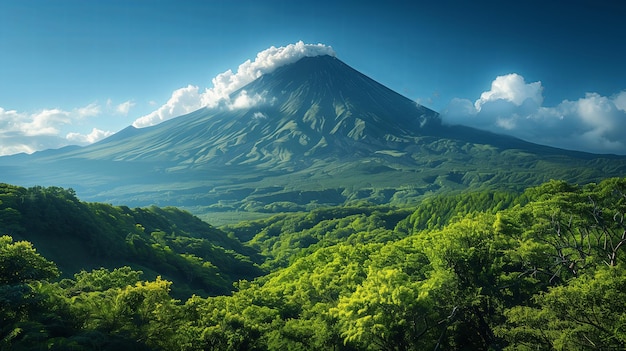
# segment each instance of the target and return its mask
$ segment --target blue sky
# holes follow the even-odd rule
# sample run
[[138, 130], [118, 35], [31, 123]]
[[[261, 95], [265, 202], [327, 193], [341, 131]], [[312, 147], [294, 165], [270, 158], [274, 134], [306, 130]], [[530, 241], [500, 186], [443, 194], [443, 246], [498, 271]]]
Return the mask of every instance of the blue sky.
[[92, 142], [130, 125], [171, 102], [175, 93], [188, 93], [190, 86], [200, 92], [213, 86], [212, 79], [227, 70], [237, 71], [239, 65], [271, 47], [283, 47], [299, 42], [331, 46], [340, 60], [401, 94], [442, 113], [445, 122], [470, 125], [554, 146], [597, 152], [626, 154], [626, 98], [626, 24], [622, 19], [626, 6], [622, 1], [466, 1], [377, 1], [181, 1], [129, 0], [89, 1], [5, 0], [0, 3], [0, 155]]

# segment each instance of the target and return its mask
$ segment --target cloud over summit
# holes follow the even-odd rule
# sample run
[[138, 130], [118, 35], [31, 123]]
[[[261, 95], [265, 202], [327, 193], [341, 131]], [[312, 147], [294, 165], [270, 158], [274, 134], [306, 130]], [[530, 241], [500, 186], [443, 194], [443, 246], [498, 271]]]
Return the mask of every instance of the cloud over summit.
[[532, 142], [561, 148], [598, 153], [607, 153], [626, 154], [626, 135], [620, 132], [626, 125], [626, 90], [608, 98], [596, 93], [589, 93], [575, 101], [564, 100], [556, 106], [543, 106], [543, 87], [541, 82], [526, 83], [521, 75], [514, 73], [498, 77], [492, 82], [490, 90], [481, 93], [479, 98], [474, 101], [457, 98], [452, 100], [441, 114], [443, 121], [449, 124], [460, 124], [510, 135]]
[[223, 105], [230, 109], [245, 107], [262, 102], [263, 96], [250, 96], [244, 91], [230, 102], [230, 95], [264, 74], [270, 73], [279, 67], [295, 62], [304, 57], [328, 55], [332, 56], [336, 55], [332, 47], [321, 44], [306, 44], [300, 41], [296, 43], [277, 48], [273, 46], [257, 54], [254, 61], [248, 60], [239, 65], [236, 73], [229, 69], [212, 79], [213, 86], [201, 92], [200, 87], [189, 85], [188, 87], [179, 89], [173, 92], [168, 102], [152, 112], [135, 120], [132, 126], [140, 128], [154, 125], [171, 118], [205, 107], [214, 108]]
[[490, 102], [501, 100], [508, 101], [517, 106], [522, 105], [525, 101], [529, 99], [538, 105], [542, 105], [543, 99], [542, 92], [543, 90], [541, 82], [537, 82], [526, 84], [524, 78], [516, 73], [506, 75], [497, 77], [491, 84], [491, 90], [483, 92], [478, 100], [474, 104], [477, 111], [481, 110], [482, 106]]

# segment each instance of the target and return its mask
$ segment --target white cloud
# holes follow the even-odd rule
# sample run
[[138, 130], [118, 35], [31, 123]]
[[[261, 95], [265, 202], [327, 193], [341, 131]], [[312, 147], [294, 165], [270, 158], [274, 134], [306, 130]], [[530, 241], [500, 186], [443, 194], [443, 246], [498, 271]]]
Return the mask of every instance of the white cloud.
[[265, 100], [264, 97], [259, 94], [256, 94], [252, 96], [249, 96], [246, 90], [242, 90], [234, 99], [227, 104], [230, 110], [241, 109], [249, 108], [257, 105]]
[[95, 128], [88, 134], [82, 134], [74, 132], [69, 133], [65, 136], [67, 140], [73, 143], [85, 145], [83, 144], [90, 144], [105, 138], [113, 134], [114, 133], [109, 131], [105, 131]]
[[175, 90], [170, 98], [167, 102], [156, 110], [149, 114], [138, 118], [133, 124], [133, 126], [138, 128], [145, 127], [157, 124], [165, 120], [191, 112], [202, 107], [200, 94], [197, 86], [188, 85], [187, 87]]
[[185, 100], [175, 96], [181, 94], [181, 89], [175, 91], [167, 103], [151, 113], [139, 118], [132, 125], [136, 127], [144, 127], [153, 125], [174, 117], [191, 112], [202, 107], [216, 108], [222, 103], [228, 108], [245, 108], [252, 107], [251, 103], [260, 103], [264, 101], [260, 96], [248, 96], [244, 92], [236, 97], [234, 102], [230, 102], [230, 95], [264, 74], [270, 73], [276, 68], [295, 62], [304, 57], [327, 55], [336, 56], [332, 47], [321, 44], [306, 44], [301, 41], [297, 43], [278, 48], [272, 47], [258, 53], [254, 61], [248, 60], [239, 65], [237, 72], [233, 73], [230, 69], [218, 75], [212, 79], [213, 87], [205, 89], [201, 94], [199, 87], [190, 85], [185, 89]]
[[[63, 130], [70, 128], [87, 118], [99, 115], [102, 108], [98, 105], [93, 103], [86, 106], [67, 111], [60, 109], [46, 109], [32, 113], [19, 112], [15, 110], [7, 110], [0, 107], [0, 156], [23, 152], [31, 153], [39, 150], [62, 147], [68, 145], [70, 141], [78, 141], [78, 133], [71, 133], [73, 138], [62, 137]], [[98, 133], [93, 131], [82, 139], [84, 144], [95, 141], [99, 136], [111, 134], [107, 132]]]
[[[135, 120], [134, 127], [144, 127], [156, 124], [171, 118], [188, 113], [203, 107], [220, 107], [231, 109], [249, 108], [258, 104], [267, 103], [263, 94], [250, 94], [243, 90], [231, 99], [230, 95], [263, 74], [272, 72], [276, 68], [296, 61], [305, 56], [336, 55], [331, 47], [320, 44], [306, 44], [301, 41], [297, 43], [278, 48], [272, 47], [257, 54], [254, 61], [248, 60], [239, 66], [236, 74], [229, 70], [216, 76], [212, 81], [213, 87], [202, 90], [196, 86], [191, 85], [175, 90], [168, 101], [154, 111]], [[0, 156], [22, 152], [30, 153], [40, 150], [65, 146], [71, 143], [86, 144], [95, 142], [113, 133], [96, 128], [86, 133], [76, 131], [77, 127], [85, 124], [85, 119], [103, 114], [127, 116], [136, 103], [130, 100], [116, 104], [109, 98], [103, 106], [93, 103], [71, 110], [55, 109], [45, 109], [35, 112], [21, 112], [0, 108]]]
[[95, 103], [94, 103], [87, 105], [87, 106], [76, 109], [76, 112], [80, 118], [91, 117], [99, 115], [101, 113], [101, 109], [100, 106]]
[[109, 112], [114, 112], [118, 114], [127, 115], [130, 110], [130, 109], [136, 105], [134, 101], [132, 100], [128, 100], [124, 102], [117, 104], [115, 104], [113, 100], [109, 97], [106, 102], [106, 110]]
[[[16, 128], [15, 130], [23, 133], [27, 136], [50, 135], [55, 135], [59, 133], [59, 127], [70, 123], [71, 119], [71, 113], [69, 112], [58, 109], [46, 109], [39, 112], [17, 120], [14, 125]], [[77, 116], [82, 116], [80, 110]]]
[[259, 120], [260, 119], [267, 119], [268, 117], [267, 115], [262, 112], [258, 111], [253, 114], [253, 119]]
[[69, 145], [68, 144], [67, 140], [58, 136], [46, 135], [41, 135], [34, 137], [24, 137], [23, 135], [16, 133], [3, 133], [0, 137], [0, 156], [9, 155], [19, 153], [30, 153], [45, 149], [58, 148]]
[[574, 101], [565, 100], [553, 107], [541, 106], [543, 101], [543, 88], [540, 82], [526, 83], [521, 75], [511, 74], [495, 78], [490, 91], [483, 92], [475, 102], [465, 99], [453, 99], [441, 114], [443, 121], [449, 124], [460, 124], [511, 135], [536, 143], [568, 149], [598, 153], [609, 153], [626, 154], [626, 135], [620, 132], [626, 128], [626, 92], [622, 92], [612, 97], [607, 97], [594, 93], [587, 93], [584, 97]]
[[615, 96], [614, 101], [614, 102], [616, 106], [619, 110], [626, 111], [626, 91], [623, 91], [621, 92]]
[[516, 73], [512, 73], [504, 76], [499, 76], [492, 82], [490, 91], [483, 92], [480, 97], [475, 103], [476, 110], [480, 111], [483, 105], [492, 101], [503, 100], [511, 102], [516, 105], [519, 106], [529, 99], [540, 106], [543, 102], [541, 82], [537, 82], [526, 84], [524, 78]]
[[129, 115], [128, 114], [130, 110], [135, 104], [135, 103], [131, 101], [127, 101], [118, 105], [117, 104], [116, 111], [120, 114], [125, 115]]
[[37, 151], [33, 146], [21, 143], [17, 143], [13, 144], [4, 144], [0, 145], [0, 156], [11, 155], [21, 153], [27, 153], [29, 154], [34, 152]]

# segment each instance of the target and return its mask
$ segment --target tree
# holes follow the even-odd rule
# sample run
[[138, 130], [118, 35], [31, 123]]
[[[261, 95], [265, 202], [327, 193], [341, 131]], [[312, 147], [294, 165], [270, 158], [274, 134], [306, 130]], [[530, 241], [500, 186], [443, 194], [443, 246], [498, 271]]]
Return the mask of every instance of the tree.
[[626, 271], [620, 267], [602, 266], [594, 273], [584, 274], [572, 280], [568, 284], [550, 288], [548, 292], [537, 295], [534, 299], [536, 306], [516, 306], [506, 312], [507, 323], [497, 329], [498, 333], [509, 341], [510, 345], [506, 350], [534, 350], [538, 349], [577, 350], [597, 349], [602, 350], [626, 350], [626, 301], [623, 297], [626, 292]]
[[346, 343], [353, 343], [364, 349], [389, 350], [413, 350], [430, 349], [434, 347], [439, 328], [442, 324], [433, 308], [433, 302], [429, 294], [430, 291], [440, 288], [443, 276], [435, 276], [429, 280], [417, 282], [411, 282], [408, 275], [397, 269], [388, 269], [376, 270], [370, 269], [367, 279], [360, 285], [352, 295], [340, 299], [337, 307], [330, 312], [337, 317]]
[[40, 324], [36, 322], [36, 317], [39, 312], [44, 296], [36, 292], [29, 284], [48, 279], [57, 277], [59, 273], [55, 265], [38, 254], [29, 242], [24, 241], [14, 242], [10, 236], [0, 236], [0, 347], [14, 347], [21, 339], [36, 339], [45, 337], [45, 333], [41, 332]]
[[626, 241], [626, 226], [623, 218], [626, 211], [626, 179], [615, 178], [580, 187], [561, 182], [553, 181], [528, 191], [535, 200], [522, 208], [508, 212], [522, 230], [521, 243], [518, 249], [510, 253], [519, 256], [526, 274], [536, 276], [538, 283], [535, 295], [517, 306], [511, 306], [505, 312], [506, 322], [497, 328], [497, 333], [511, 343], [506, 348], [512, 350], [554, 349], [561, 350], [584, 350], [588, 349], [619, 350], [626, 348], [626, 305], [622, 297], [626, 290], [624, 245]]
[[30, 242], [24, 241], [14, 242], [11, 236], [0, 236], [0, 285], [9, 285], [23, 283], [30, 281], [54, 278], [59, 275], [56, 265], [38, 254]]
[[74, 280], [64, 279], [59, 284], [62, 288], [66, 289], [66, 294], [72, 296], [84, 292], [105, 291], [114, 288], [124, 288], [129, 285], [134, 285], [140, 281], [140, 276], [144, 273], [141, 271], [136, 271], [127, 266], [124, 266], [110, 271], [105, 268], [95, 269], [90, 272], [84, 271], [74, 274]]
[[448, 347], [463, 347], [478, 350], [485, 350], [498, 345], [499, 341], [493, 333], [493, 326], [501, 320], [503, 306], [509, 294], [510, 272], [512, 264], [504, 254], [512, 247], [513, 239], [497, 231], [497, 217], [489, 214], [473, 214], [452, 223], [438, 231], [427, 233], [422, 243], [424, 249], [436, 272], [447, 272], [452, 275], [453, 284], [449, 286], [449, 290], [438, 294], [437, 305], [445, 311], [455, 311], [453, 321], [450, 325]]

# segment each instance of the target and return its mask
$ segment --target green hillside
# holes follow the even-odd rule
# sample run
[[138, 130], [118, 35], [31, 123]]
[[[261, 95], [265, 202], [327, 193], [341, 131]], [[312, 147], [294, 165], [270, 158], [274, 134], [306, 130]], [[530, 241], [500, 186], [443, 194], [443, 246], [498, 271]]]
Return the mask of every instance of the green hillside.
[[176, 283], [175, 294], [188, 297], [192, 292], [203, 296], [230, 293], [233, 283], [241, 279], [251, 279], [264, 273], [255, 262], [260, 259], [255, 250], [241, 244], [237, 239], [185, 212], [175, 208], [132, 208], [96, 203], [86, 203], [78, 200], [73, 191], [55, 187], [39, 187], [25, 188], [0, 183], [0, 233], [12, 236], [14, 240], [28, 240], [47, 258], [55, 262], [65, 278], [80, 271], [103, 267], [111, 269], [127, 265], [145, 272], [148, 278], [152, 279], [159, 275]]
[[[626, 241], [626, 178], [612, 178], [582, 186], [553, 180], [520, 193], [483, 191], [432, 197], [413, 208], [368, 205], [321, 208], [308, 212], [286, 214], [214, 228], [181, 211], [170, 208], [133, 209], [79, 202], [69, 189], [2, 186], [0, 229], [10, 235], [0, 238], [0, 350], [142, 350], [622, 350], [626, 348], [626, 255], [623, 248]], [[172, 297], [179, 283], [189, 292], [190, 278], [172, 282], [161, 271], [197, 274], [214, 296]], [[231, 291], [218, 292], [224, 281], [238, 280]], [[180, 262], [195, 262], [186, 266], [176, 266]], [[84, 271], [70, 271], [84, 264]]]

